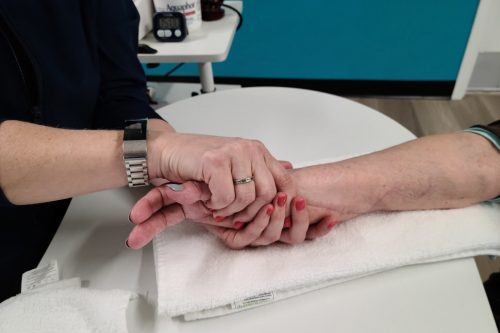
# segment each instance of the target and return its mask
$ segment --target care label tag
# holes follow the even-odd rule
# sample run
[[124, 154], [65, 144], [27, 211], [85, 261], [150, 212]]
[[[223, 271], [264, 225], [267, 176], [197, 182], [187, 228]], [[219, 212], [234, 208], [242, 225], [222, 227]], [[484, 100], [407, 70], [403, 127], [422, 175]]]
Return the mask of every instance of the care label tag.
[[272, 302], [274, 299], [274, 293], [272, 292], [265, 292], [267, 293], [263, 293], [250, 297], [246, 298], [240, 301], [236, 301], [231, 304], [231, 308], [234, 310], [235, 309], [242, 309], [252, 307], [263, 304]]
[[22, 280], [21, 293], [25, 293], [30, 292], [37, 288], [41, 286], [59, 281], [60, 278], [58, 264], [56, 260], [51, 260], [49, 264], [45, 266], [38, 268], [25, 272], [22, 276]]

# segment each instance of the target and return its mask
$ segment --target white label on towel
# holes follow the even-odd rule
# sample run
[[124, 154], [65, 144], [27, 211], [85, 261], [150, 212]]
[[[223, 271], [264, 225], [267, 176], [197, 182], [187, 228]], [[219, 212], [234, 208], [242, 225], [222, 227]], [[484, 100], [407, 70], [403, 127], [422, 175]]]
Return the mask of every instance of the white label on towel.
[[22, 276], [22, 280], [21, 293], [29, 292], [37, 288], [37, 287], [59, 281], [59, 271], [58, 264], [56, 260], [51, 260], [49, 264], [45, 266], [38, 268], [25, 272]]
[[274, 293], [272, 292], [265, 292], [267, 293], [262, 293], [258, 295], [246, 298], [240, 301], [235, 301], [231, 306], [232, 309], [242, 309], [252, 307], [266, 303], [271, 303], [274, 299]]

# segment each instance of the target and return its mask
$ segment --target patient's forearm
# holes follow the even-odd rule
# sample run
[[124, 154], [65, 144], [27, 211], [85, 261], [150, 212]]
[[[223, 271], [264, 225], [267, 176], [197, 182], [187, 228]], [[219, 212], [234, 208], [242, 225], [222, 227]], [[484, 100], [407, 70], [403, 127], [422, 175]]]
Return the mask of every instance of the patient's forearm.
[[336, 163], [300, 169], [295, 172], [300, 194], [304, 196], [310, 204], [357, 214], [375, 211], [407, 210], [462, 207], [496, 197], [500, 194], [500, 153], [490, 142], [476, 134], [462, 132], [451, 134], [431, 136], [411, 141], [382, 151]]

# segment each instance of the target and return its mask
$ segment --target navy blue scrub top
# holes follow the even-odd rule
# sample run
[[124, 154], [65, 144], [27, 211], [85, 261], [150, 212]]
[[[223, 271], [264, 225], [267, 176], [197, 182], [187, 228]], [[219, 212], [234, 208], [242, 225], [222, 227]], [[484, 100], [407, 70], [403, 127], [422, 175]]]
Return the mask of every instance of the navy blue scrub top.
[[[0, 121], [11, 119], [37, 123], [55, 127], [78, 129], [86, 128], [115, 129], [122, 128], [124, 120], [142, 118], [160, 118], [148, 105], [145, 75], [137, 57], [138, 13], [131, 0], [0, 0]], [[0, 264], [3, 268], [0, 277], [0, 301], [19, 292], [21, 273], [36, 266], [45, 251], [66, 211], [69, 200], [32, 205], [16, 206], [10, 204], [0, 189]]]

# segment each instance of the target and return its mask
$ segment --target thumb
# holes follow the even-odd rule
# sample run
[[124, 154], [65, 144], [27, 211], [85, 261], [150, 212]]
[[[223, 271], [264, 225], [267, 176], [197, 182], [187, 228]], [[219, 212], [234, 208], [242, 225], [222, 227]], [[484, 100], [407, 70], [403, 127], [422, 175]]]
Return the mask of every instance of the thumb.
[[169, 198], [175, 202], [184, 205], [190, 205], [198, 201], [206, 201], [210, 199], [211, 193], [209, 189], [207, 184], [200, 182], [193, 181], [189, 181], [181, 184], [175, 183], [169, 183], [165, 185], [165, 189]]

